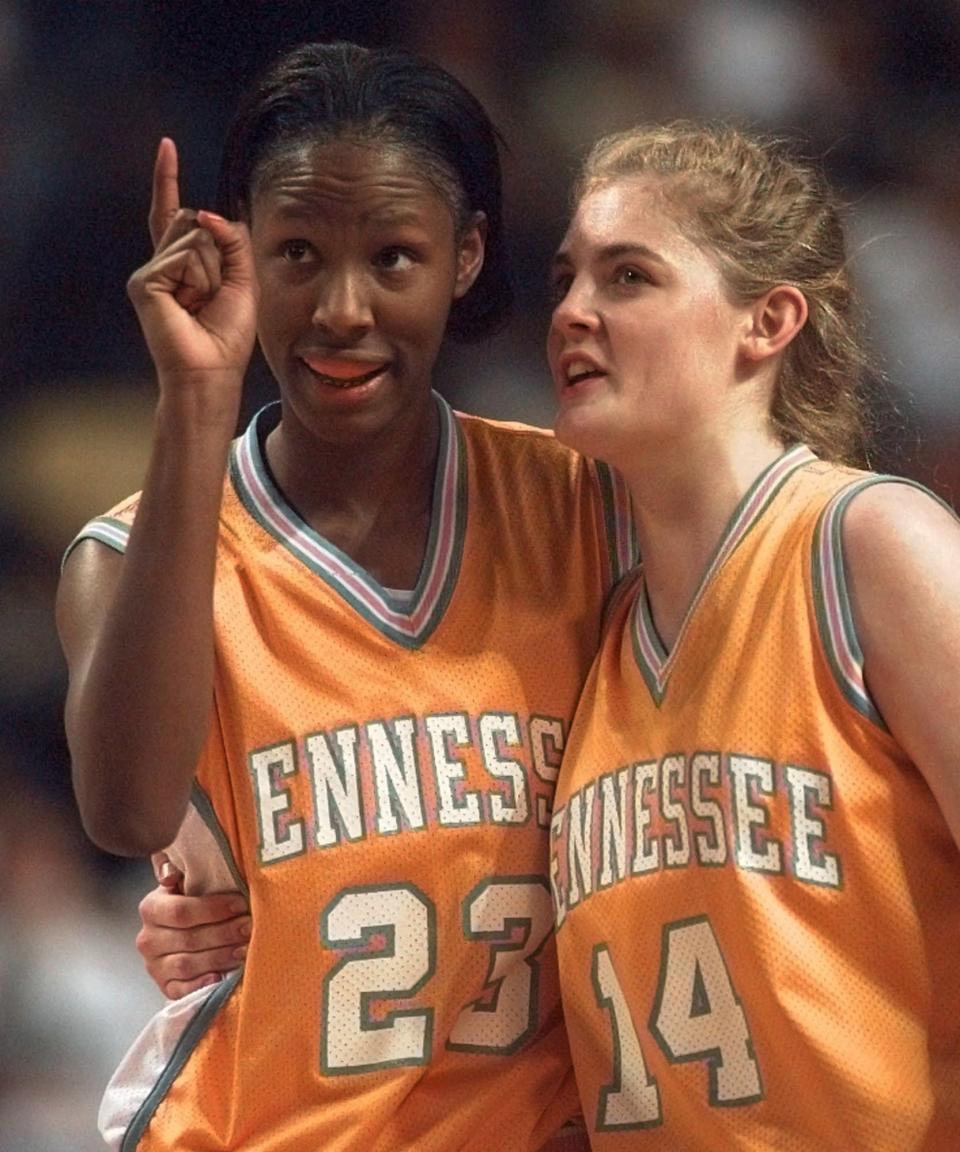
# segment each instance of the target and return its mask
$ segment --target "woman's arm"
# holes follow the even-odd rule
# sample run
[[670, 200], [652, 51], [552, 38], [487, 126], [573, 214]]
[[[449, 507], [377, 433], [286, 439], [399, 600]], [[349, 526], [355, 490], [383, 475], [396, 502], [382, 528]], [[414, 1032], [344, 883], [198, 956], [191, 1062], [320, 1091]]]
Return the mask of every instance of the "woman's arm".
[[891, 732], [927, 780], [955, 840], [960, 848], [960, 722], [957, 718], [957, 696], [960, 683], [960, 524], [951, 512], [921, 490], [901, 483], [870, 486], [852, 500], [844, 518], [843, 537], [845, 566], [856, 628], [864, 655], [864, 674], [871, 694]]
[[66, 562], [58, 593], [57, 622], [70, 674], [65, 717], [77, 803], [88, 835], [104, 849], [122, 855], [145, 855], [172, 842], [186, 807], [192, 778], [211, 716], [213, 675], [213, 587], [220, 504], [228, 449], [235, 430], [243, 378], [255, 336], [256, 285], [246, 227], [206, 213], [188, 213], [173, 204], [177, 155], [167, 140], [157, 154], [152, 212], [172, 219], [152, 259], [131, 278], [128, 288], [157, 371], [159, 391], [151, 456], [134, 525], [122, 558], [92, 540], [77, 547]]

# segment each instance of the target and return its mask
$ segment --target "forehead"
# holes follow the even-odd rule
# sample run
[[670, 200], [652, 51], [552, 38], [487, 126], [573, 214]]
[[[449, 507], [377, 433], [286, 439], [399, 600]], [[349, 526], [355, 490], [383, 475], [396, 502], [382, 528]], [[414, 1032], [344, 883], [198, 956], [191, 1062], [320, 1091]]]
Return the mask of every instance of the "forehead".
[[437, 188], [423, 173], [423, 165], [402, 146], [335, 140], [330, 142], [299, 144], [279, 153], [264, 162], [257, 174], [252, 194], [251, 215], [255, 222], [266, 214], [294, 217], [340, 218], [345, 216], [363, 220], [421, 219], [434, 226], [442, 216], [452, 221], [452, 210]]
[[581, 258], [590, 255], [594, 248], [606, 249], [624, 244], [641, 245], [659, 249], [665, 246], [691, 246], [680, 227], [675, 212], [670, 210], [659, 181], [641, 177], [626, 177], [605, 182], [586, 193], [578, 203], [558, 255]]

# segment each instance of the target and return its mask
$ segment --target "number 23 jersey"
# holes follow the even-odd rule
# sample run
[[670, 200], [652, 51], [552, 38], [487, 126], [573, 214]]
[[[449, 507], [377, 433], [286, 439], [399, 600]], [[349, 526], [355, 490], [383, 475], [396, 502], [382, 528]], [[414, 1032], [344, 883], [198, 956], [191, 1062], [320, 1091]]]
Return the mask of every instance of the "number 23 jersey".
[[[546, 861], [554, 784], [576, 700], [598, 642], [603, 597], [629, 555], [622, 487], [540, 431], [456, 414], [438, 398], [442, 429], [429, 542], [418, 586], [406, 597], [385, 589], [296, 517], [272, 483], [261, 452], [265, 412], [234, 445], [223, 501], [215, 590], [216, 666], [214, 723], [197, 772], [193, 806], [233, 881], [249, 896], [254, 928], [242, 976], [167, 1012], [118, 1069], [100, 1115], [106, 1137], [121, 1149], [270, 1152], [487, 1149], [536, 1149], [578, 1108], [560, 1008]], [[121, 549], [136, 501], [85, 530]]]

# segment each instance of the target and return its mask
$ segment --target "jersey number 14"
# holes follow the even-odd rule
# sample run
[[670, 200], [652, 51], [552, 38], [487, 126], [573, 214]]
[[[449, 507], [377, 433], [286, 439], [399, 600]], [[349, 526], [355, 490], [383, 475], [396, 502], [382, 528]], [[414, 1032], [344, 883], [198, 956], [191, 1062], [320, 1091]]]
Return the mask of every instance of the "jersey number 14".
[[[736, 1106], [755, 1102], [763, 1097], [762, 1082], [746, 1017], [734, 990], [714, 932], [706, 916], [664, 926], [658, 987], [649, 1022], [650, 1031], [669, 1060], [674, 1063], [704, 1061], [709, 1069], [709, 1099], [713, 1106]], [[596, 1123], [599, 1132], [650, 1127], [663, 1123], [660, 1095], [656, 1080], [650, 1076], [627, 1000], [618, 979], [609, 947], [599, 943], [593, 950], [592, 981], [598, 1004], [609, 1012], [612, 1033], [613, 1065], [611, 1080], [599, 1090]]]

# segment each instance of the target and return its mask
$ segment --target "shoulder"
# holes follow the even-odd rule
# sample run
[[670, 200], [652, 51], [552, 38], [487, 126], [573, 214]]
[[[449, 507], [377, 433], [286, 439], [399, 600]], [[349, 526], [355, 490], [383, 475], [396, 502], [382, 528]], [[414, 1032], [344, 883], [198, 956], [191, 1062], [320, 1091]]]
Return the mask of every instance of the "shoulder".
[[478, 416], [457, 411], [453, 413], [471, 450], [486, 453], [505, 463], [514, 460], [526, 466], [539, 466], [546, 471], [578, 472], [590, 466], [579, 453], [558, 442], [551, 429], [521, 423]]
[[867, 476], [852, 492], [843, 516], [842, 535], [845, 564], [862, 582], [897, 585], [901, 593], [908, 590], [901, 581], [937, 571], [960, 581], [960, 521], [949, 506], [920, 485], [893, 477]]
[[960, 524], [954, 512], [930, 492], [910, 482], [891, 478], [879, 478], [859, 487], [849, 501], [841, 527], [843, 563], [852, 613], [862, 646], [866, 671], [876, 689], [882, 679], [896, 680], [912, 667], [920, 677], [924, 666], [930, 660], [953, 664], [960, 653]]
[[93, 518], [83, 525], [66, 547], [61, 563], [61, 580], [68, 572], [81, 573], [86, 577], [105, 566], [109, 569], [112, 565], [112, 560], [125, 552], [128, 539], [141, 499], [141, 492], [138, 491], [119, 502], [105, 512]]
[[498, 419], [473, 414], [454, 409], [452, 413], [465, 434], [472, 437], [482, 437], [498, 442], [508, 443], [515, 442], [525, 442], [558, 444], [551, 429], [518, 422]]
[[55, 620], [63, 649], [69, 665], [75, 653], [84, 649], [86, 638], [94, 633], [96, 624], [102, 619], [106, 604], [110, 601], [118, 581], [123, 560], [122, 549], [109, 544], [98, 536], [85, 536], [81, 534], [74, 541], [64, 558], [55, 598]]
[[[83, 526], [66, 547], [61, 564], [62, 571], [79, 546], [86, 541], [97, 541], [112, 551], [121, 553], [125, 551], [130, 529], [135, 519], [141, 496], [139, 491], [123, 500], [104, 513], [91, 519]], [[89, 545], [83, 551], [90, 552]]]
[[588, 536], [592, 550], [599, 547], [610, 582], [617, 579], [637, 562], [637, 547], [629, 491], [621, 476], [606, 464], [588, 458], [558, 441], [551, 430], [514, 422], [471, 416], [456, 412], [484, 492], [492, 499], [502, 499], [505, 507], [521, 503], [528, 521], [540, 523], [552, 519], [572, 544], [578, 529]]
[[876, 483], [862, 489], [850, 502], [843, 535], [851, 608], [862, 647], [864, 675], [872, 696], [891, 734], [924, 776], [958, 844], [960, 840], [960, 736], [953, 718], [960, 656], [960, 523], [950, 508], [921, 487], [902, 483]]

